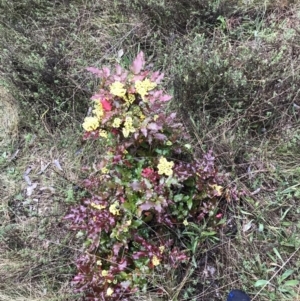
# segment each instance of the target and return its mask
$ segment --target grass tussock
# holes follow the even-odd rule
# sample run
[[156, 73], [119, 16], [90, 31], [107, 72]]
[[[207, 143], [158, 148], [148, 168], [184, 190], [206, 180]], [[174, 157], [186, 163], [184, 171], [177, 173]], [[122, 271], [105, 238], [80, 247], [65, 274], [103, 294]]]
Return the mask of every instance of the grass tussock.
[[300, 105], [299, 86], [299, 51], [300, 5], [291, 1], [185, 1], [181, 0], [171, 1], [96, 1], [13, 1], [1, 1], [0, 34], [1, 85], [7, 87], [15, 99], [1, 95], [0, 116], [2, 121], [0, 137], [0, 253], [0, 299], [5, 301], [74, 300], [79, 297], [72, 293], [70, 282], [74, 273], [74, 259], [80, 252], [80, 239], [73, 236], [62, 219], [69, 205], [79, 200], [82, 194], [78, 187], [82, 165], [92, 165], [101, 154], [94, 144], [81, 144], [80, 124], [88, 108], [88, 100], [98, 83], [87, 74], [84, 68], [90, 66], [113, 66], [117, 61], [126, 67], [140, 49], [148, 56], [147, 67], [166, 72], [165, 86], [174, 94], [173, 105], [192, 134], [191, 143], [197, 153], [212, 149], [217, 157], [219, 171], [227, 175], [229, 184], [245, 192], [239, 202], [223, 203], [225, 224], [217, 233], [197, 241], [200, 234], [208, 229], [204, 224], [190, 236], [195, 249], [191, 262], [179, 271], [164, 271], [151, 276], [152, 290], [139, 295], [138, 300], [162, 300], [157, 291], [164, 291], [168, 300], [225, 300], [226, 293], [232, 288], [241, 288], [248, 292], [255, 301], [300, 300], [299, 285], [299, 219], [300, 175], [298, 150], [300, 141], [299, 112]]

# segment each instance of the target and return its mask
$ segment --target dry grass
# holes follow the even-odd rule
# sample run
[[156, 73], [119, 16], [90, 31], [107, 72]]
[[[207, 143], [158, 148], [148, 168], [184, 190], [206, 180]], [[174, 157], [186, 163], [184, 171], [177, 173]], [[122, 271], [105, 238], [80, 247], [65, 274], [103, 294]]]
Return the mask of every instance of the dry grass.
[[69, 232], [62, 218], [67, 213], [68, 203], [75, 201], [74, 183], [78, 183], [78, 175], [77, 171], [80, 167], [80, 156], [76, 155], [77, 142], [72, 131], [72, 135], [66, 132], [62, 134], [58, 130], [52, 137], [44, 133], [43, 137], [24, 133], [17, 146], [19, 151], [13, 161], [9, 162], [9, 154], [6, 162], [2, 162], [1, 177], [3, 187], [1, 191], [2, 199], [0, 214], [1, 214], [1, 241], [0, 246], [1, 258], [0, 262], [1, 300], [66, 300], [75, 298], [71, 291], [69, 283], [73, 274], [73, 262], [77, 249], [73, 234]]
[[0, 121], [1, 119], [0, 128], [0, 148], [4, 147], [8, 144], [13, 142], [16, 138], [18, 133], [18, 127], [19, 119], [18, 106], [16, 101], [5, 87], [0, 86], [0, 100], [1, 98], [0, 107]]
[[[197, 13], [189, 20], [180, 21], [181, 14], [167, 16], [174, 8], [169, 1], [164, 11], [142, 2], [114, 1], [76, 1], [71, 9], [64, 1], [58, 15], [54, 4], [39, 7], [30, 16], [38, 22], [47, 21], [43, 32], [36, 22], [28, 24], [21, 6], [28, 1], [19, 6], [10, 5], [10, 17], [18, 16], [27, 33], [13, 26], [0, 28], [6, 35], [1, 41], [4, 48], [10, 47], [10, 53], [3, 53], [1, 71], [16, 83], [12, 92], [19, 96], [17, 105], [4, 89], [0, 88], [0, 194], [1, 198], [0, 213], [0, 300], [8, 301], [63, 300], [76, 300], [69, 285], [74, 273], [73, 260], [80, 251], [80, 243], [68, 230], [62, 219], [70, 203], [75, 202], [81, 194], [74, 187], [78, 184], [81, 165], [91, 165], [98, 157], [94, 146], [81, 144], [79, 126], [87, 106], [85, 101], [91, 94], [96, 84], [87, 77], [83, 67], [115, 64], [119, 50], [124, 49], [122, 64], [127, 65], [139, 47], [148, 54], [156, 69], [164, 69], [167, 75], [167, 84], [170, 89], [175, 78], [174, 90], [176, 105], [182, 103], [184, 122], [195, 135], [191, 142], [200, 153], [209, 148], [214, 149], [221, 172], [227, 174], [228, 184], [235, 185], [246, 192], [239, 202], [222, 204], [227, 221], [218, 234], [219, 242], [207, 241], [199, 246], [193, 262], [179, 271], [162, 271], [150, 279], [154, 291], [139, 295], [138, 300], [160, 300], [154, 288], [164, 290], [169, 300], [224, 300], [226, 293], [232, 288], [243, 288], [257, 301], [299, 300], [299, 284], [288, 287], [290, 295], [285, 292], [283, 276], [288, 269], [294, 271], [287, 280], [297, 280], [300, 266], [299, 246], [300, 212], [298, 208], [300, 193], [299, 183], [300, 175], [298, 150], [300, 141], [299, 110], [299, 5], [292, 5], [287, 1], [278, 1], [274, 4], [249, 2], [247, 7], [240, 4], [234, 11], [223, 6], [218, 11], [226, 22], [217, 21], [217, 12], [207, 15], [206, 24], [197, 24]], [[19, 124], [18, 107], [24, 108], [24, 102], [30, 109], [28, 116], [23, 116]], [[256, 287], [255, 282], [260, 279], [271, 281], [267, 285]], [[57, 48], [54, 44], [55, 39], [66, 41]], [[189, 9], [193, 11], [197, 1], [191, 1]], [[55, 66], [50, 65], [52, 59], [59, 59]], [[34, 95], [37, 86], [42, 95]], [[59, 81], [49, 83], [49, 76]], [[201, 14], [207, 9], [203, 3]], [[36, 57], [30, 57], [33, 48]], [[146, 7], [142, 12], [139, 5]], [[71, 28], [74, 22], [78, 28]]]

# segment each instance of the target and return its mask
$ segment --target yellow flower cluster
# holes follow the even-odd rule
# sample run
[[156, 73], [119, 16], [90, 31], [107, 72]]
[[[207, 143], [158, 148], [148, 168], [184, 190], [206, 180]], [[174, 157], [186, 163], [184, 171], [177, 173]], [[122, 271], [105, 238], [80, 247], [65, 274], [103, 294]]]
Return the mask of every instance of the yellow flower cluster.
[[128, 116], [127, 116], [125, 120], [124, 127], [122, 131], [124, 136], [124, 137], [128, 137], [130, 133], [134, 133], [135, 132], [135, 128], [134, 128], [132, 123], [133, 123], [132, 117]]
[[139, 106], [135, 105], [133, 105], [131, 110], [134, 115], [138, 117], [142, 120], [146, 119], [145, 118], [145, 116], [142, 112]]
[[155, 254], [152, 259], [152, 263], [154, 266], [158, 266], [160, 264], [160, 260], [159, 259]]
[[108, 136], [108, 135], [107, 131], [103, 130], [99, 130], [99, 136], [105, 138], [109, 137]]
[[211, 185], [212, 188], [217, 192], [216, 196], [221, 196], [222, 194], [223, 187], [215, 184], [216, 185]]
[[110, 89], [110, 93], [116, 96], [124, 98], [122, 97], [124, 97], [126, 93], [126, 89], [124, 88], [124, 84], [123, 84], [120, 82], [115, 82], [111, 84]]
[[158, 173], [159, 175], [163, 175], [164, 174], [168, 176], [172, 175], [173, 171], [172, 169], [174, 165], [174, 162], [170, 161], [169, 163], [166, 159], [167, 158], [161, 157], [159, 160], [158, 169]]
[[91, 207], [95, 209], [101, 210], [105, 208], [106, 206], [93, 203], [91, 203]]
[[132, 223], [132, 221], [131, 220], [127, 220], [125, 223], [125, 228], [124, 226], [123, 232], [128, 232], [128, 228]]
[[132, 94], [128, 94], [128, 96], [124, 95], [126, 96], [123, 97], [125, 101], [128, 105], [132, 104], [135, 100], [135, 96]]
[[86, 117], [84, 120], [84, 121], [83, 125], [82, 125], [85, 131], [91, 131], [96, 130], [99, 126], [99, 121], [97, 117]]
[[110, 171], [105, 167], [104, 166], [101, 170], [101, 172], [104, 174], [106, 174]]
[[152, 82], [148, 79], [144, 79], [146, 80], [140, 81], [139, 80], [135, 82], [135, 86], [137, 93], [141, 95], [142, 98], [145, 102], [145, 96], [148, 92], [149, 91], [155, 88], [157, 84], [153, 82]]
[[113, 203], [112, 205], [110, 205], [109, 209], [110, 213], [112, 213], [114, 215], [120, 215], [119, 203], [117, 202]]
[[165, 248], [165, 246], [160, 246], [159, 249], [161, 254], [164, 252]]
[[99, 121], [101, 120], [104, 114], [103, 108], [101, 102], [98, 100], [96, 100], [94, 106], [94, 110], [92, 111], [95, 116], [99, 119]]
[[114, 120], [112, 126], [112, 127], [117, 128], [119, 128], [121, 124], [121, 119], [119, 118], [114, 118]]
[[92, 111], [94, 115], [93, 117], [86, 117], [84, 121], [83, 125], [82, 125], [85, 131], [93, 131], [97, 129], [99, 127], [100, 123], [101, 120], [104, 114], [103, 108], [101, 102], [98, 100], [96, 100], [94, 104], [94, 110]]

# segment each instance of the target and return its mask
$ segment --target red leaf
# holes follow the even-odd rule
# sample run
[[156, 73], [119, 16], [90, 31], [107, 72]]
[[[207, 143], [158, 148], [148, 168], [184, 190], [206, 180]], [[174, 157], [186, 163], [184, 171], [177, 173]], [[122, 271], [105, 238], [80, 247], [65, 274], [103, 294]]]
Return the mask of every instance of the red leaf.
[[222, 217], [222, 213], [218, 213], [216, 216], [216, 218], [221, 219]]
[[102, 99], [101, 102], [102, 106], [105, 111], [111, 111], [112, 107], [110, 103], [105, 99]]
[[136, 74], [140, 73], [140, 72], [144, 66], [145, 62], [144, 57], [144, 53], [141, 51], [137, 56], [133, 62], [131, 68], [132, 72], [136, 75]]
[[148, 167], [143, 169], [141, 174], [142, 176], [147, 178], [148, 176], [149, 178], [150, 174], [151, 176], [154, 171], [152, 168]]

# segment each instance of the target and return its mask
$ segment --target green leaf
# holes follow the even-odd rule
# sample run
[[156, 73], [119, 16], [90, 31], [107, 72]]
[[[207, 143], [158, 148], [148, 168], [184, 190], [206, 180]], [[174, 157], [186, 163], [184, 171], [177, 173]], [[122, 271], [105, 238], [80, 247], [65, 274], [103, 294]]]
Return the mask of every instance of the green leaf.
[[279, 252], [276, 248], [273, 248], [273, 250], [276, 255], [282, 262], [283, 264], [284, 262]]
[[174, 201], [177, 202], [182, 201], [183, 197], [183, 194], [178, 194], [174, 196]]
[[198, 239], [195, 239], [192, 244], [192, 252], [195, 253], [197, 249], [198, 243]]
[[190, 197], [187, 201], [187, 205], [189, 210], [191, 210], [191, 209], [193, 205], [193, 201]]
[[295, 286], [299, 284], [299, 280], [289, 280], [285, 282], [284, 281], [283, 286]]
[[269, 283], [269, 281], [265, 280], [261, 280], [263, 279], [256, 281], [254, 285], [256, 287], [263, 286]]
[[283, 287], [285, 286], [281, 286], [277, 289], [281, 292], [284, 293], [289, 293], [291, 289], [289, 288]]
[[202, 231], [201, 233], [201, 237], [204, 237], [213, 236], [218, 232], [212, 231]]
[[131, 212], [135, 212], [136, 210], [136, 206], [134, 202], [127, 201], [123, 203], [123, 207], [129, 211]]
[[222, 218], [217, 224], [217, 225], [221, 225], [225, 224], [225, 223], [227, 219], [226, 218]]
[[288, 278], [289, 276], [293, 274], [294, 270], [293, 269], [289, 269], [287, 270], [280, 276], [280, 280], [279, 283], [280, 283], [284, 280]]

